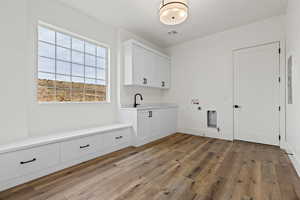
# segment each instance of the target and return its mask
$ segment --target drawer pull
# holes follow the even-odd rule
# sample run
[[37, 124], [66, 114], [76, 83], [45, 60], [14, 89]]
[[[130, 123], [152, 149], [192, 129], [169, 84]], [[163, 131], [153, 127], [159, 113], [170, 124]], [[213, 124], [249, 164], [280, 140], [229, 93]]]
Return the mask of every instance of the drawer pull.
[[114, 139], [118, 139], [116, 140], [121, 139], [124, 138], [122, 137], [124, 136], [119, 136]]
[[20, 162], [21, 165], [26, 164], [33, 162], [34, 162], [38, 159], [34, 158], [33, 159], [28, 161], [24, 161]]
[[82, 146], [80, 146], [80, 149], [82, 149], [90, 147], [89, 143], [88, 145]]

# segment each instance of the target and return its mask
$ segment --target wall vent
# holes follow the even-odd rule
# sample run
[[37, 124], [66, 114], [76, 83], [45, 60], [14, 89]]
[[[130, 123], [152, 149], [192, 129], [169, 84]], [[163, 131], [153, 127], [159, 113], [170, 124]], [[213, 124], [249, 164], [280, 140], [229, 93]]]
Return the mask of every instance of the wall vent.
[[209, 110], [211, 111], [207, 111], [207, 127], [210, 128], [217, 128], [217, 112], [213, 110]]

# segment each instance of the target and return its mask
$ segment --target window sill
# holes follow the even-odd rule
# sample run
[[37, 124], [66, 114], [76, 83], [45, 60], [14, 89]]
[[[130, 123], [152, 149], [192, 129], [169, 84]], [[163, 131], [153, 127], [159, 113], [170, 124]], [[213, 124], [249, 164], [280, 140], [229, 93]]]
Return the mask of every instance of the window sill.
[[62, 104], [111, 104], [111, 101], [95, 102], [90, 102], [84, 101], [82, 102], [36, 102], [40, 105], [50, 105], [54, 104], [52, 105], [59, 104], [57, 105]]

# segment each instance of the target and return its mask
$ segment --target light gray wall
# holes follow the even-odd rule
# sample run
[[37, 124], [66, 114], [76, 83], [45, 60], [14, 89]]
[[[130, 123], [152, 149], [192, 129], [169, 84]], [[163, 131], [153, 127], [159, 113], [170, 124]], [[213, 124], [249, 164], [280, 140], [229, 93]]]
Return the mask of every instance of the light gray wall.
[[[171, 102], [179, 105], [178, 122], [178, 131], [193, 134], [226, 139], [233, 139], [233, 65], [232, 50], [277, 41], [281, 41], [281, 45], [284, 50], [284, 17], [280, 16], [233, 29], [184, 43], [170, 48], [169, 51], [172, 58], [172, 86], [169, 92], [163, 98], [165, 102]], [[218, 124], [221, 130], [221, 134], [215, 130], [207, 128], [206, 115], [206, 111], [211, 109], [218, 111]], [[199, 99], [202, 111], [197, 110], [198, 105], [192, 105], [191, 99]], [[284, 78], [284, 54], [282, 54], [282, 72]], [[284, 88], [282, 92], [282, 103], [284, 106]], [[284, 135], [284, 124], [281, 125], [281, 131]], [[284, 123], [284, 114], [281, 121]]]
[[27, 137], [28, 131], [26, 113], [27, 95], [25, 91], [26, 90], [25, 83], [25, 74], [27, 69], [26, 58], [26, 42], [27, 36], [26, 27], [26, 0], [2, 0], [0, 10], [0, 22], [1, 26], [0, 49], [1, 60], [0, 73], [0, 89], [1, 93], [0, 98], [0, 144], [9, 142]]

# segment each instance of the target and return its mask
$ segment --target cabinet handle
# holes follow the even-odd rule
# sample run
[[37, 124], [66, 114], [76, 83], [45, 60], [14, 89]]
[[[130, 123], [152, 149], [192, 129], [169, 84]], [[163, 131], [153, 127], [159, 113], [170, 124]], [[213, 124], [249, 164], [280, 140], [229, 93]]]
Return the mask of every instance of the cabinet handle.
[[149, 111], [149, 118], [152, 118], [153, 116], [153, 115], [152, 111]]
[[162, 87], [165, 87], [165, 81], [162, 81]]
[[117, 139], [122, 139], [123, 137], [124, 136], [119, 136], [114, 138], [116, 139], [119, 140]]
[[80, 146], [80, 149], [82, 149], [90, 147], [89, 143], [88, 145], [82, 146]]
[[34, 158], [33, 159], [28, 161], [24, 161], [20, 162], [21, 165], [26, 164], [33, 162], [34, 162], [38, 159]]
[[143, 84], [147, 84], [147, 78], [143, 78]]

